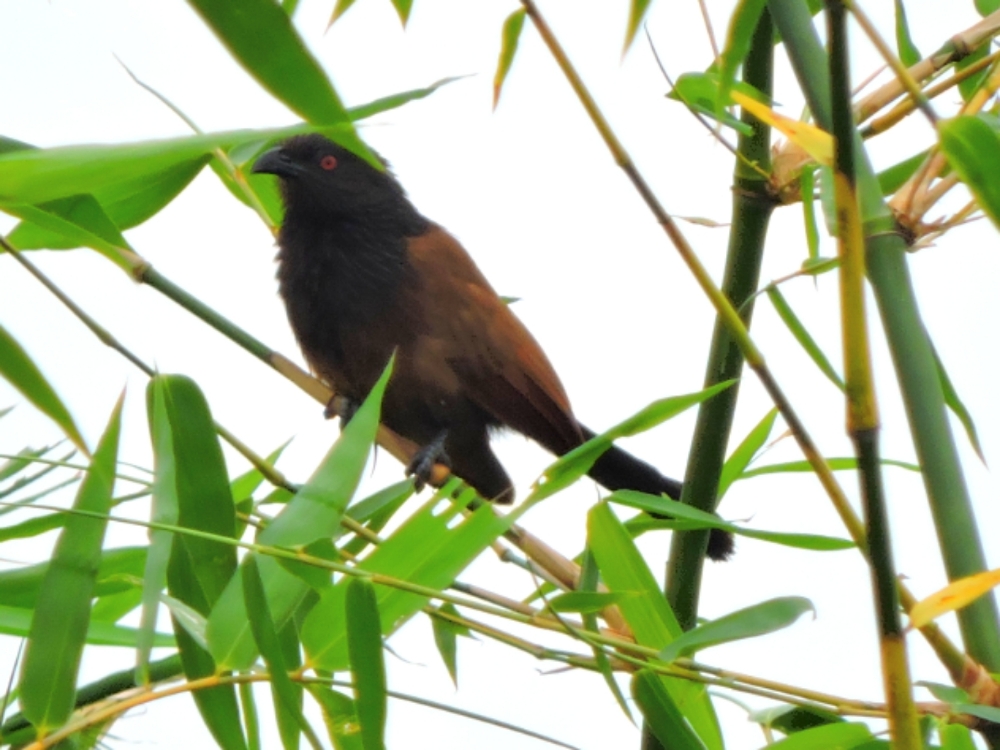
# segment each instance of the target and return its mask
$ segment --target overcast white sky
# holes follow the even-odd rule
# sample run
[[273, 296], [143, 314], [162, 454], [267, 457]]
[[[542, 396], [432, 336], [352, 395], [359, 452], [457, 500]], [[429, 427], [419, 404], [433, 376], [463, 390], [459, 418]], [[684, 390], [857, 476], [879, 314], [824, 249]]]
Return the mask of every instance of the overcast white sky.
[[[532, 29], [527, 29], [500, 107], [491, 112], [492, 80], [502, 22], [515, 2], [418, 2], [405, 32], [388, 2], [360, 2], [324, 35], [331, 3], [304, 0], [296, 22], [349, 106], [455, 75], [471, 75], [430, 97], [367, 123], [362, 134], [390, 160], [417, 207], [460, 238], [500, 293], [521, 298], [515, 308], [556, 364], [582, 422], [602, 430], [657, 398], [700, 389], [713, 315], [683, 266], [601, 143]], [[0, 133], [42, 146], [184, 136], [184, 124], [128, 78], [115, 56], [207, 130], [285, 125], [296, 119], [240, 69], [184, 2], [56, 1], [0, 4], [0, 70], [5, 71]], [[34, 258], [68, 293], [147, 362], [197, 379], [218, 419], [262, 454], [295, 436], [281, 466], [292, 478], [304, 479], [337, 434], [301, 392], [149, 289], [139, 288], [93, 252], [35, 254]], [[757, 642], [706, 651], [703, 661], [856, 698], [880, 699], [878, 655], [865, 567], [856, 552], [810, 554], [745, 540], [731, 564], [708, 566], [702, 612], [709, 618], [779, 595], [806, 595], [816, 603], [817, 616]], [[732, 158], [678, 105], [663, 98], [667, 88], [643, 40], [621, 61], [626, 3], [544, 2], [543, 9], [626, 145], [670, 212], [727, 222]], [[419, 618], [392, 639], [390, 687], [467, 708], [542, 732], [583, 748], [636, 747], [639, 736], [596, 677], [566, 673], [488, 642], [462, 642], [459, 652], [460, 691], [455, 692], [433, 649], [428, 623]], [[281, 352], [298, 356], [275, 290], [272, 237], [207, 171], [160, 216], [127, 234], [134, 247], [169, 277]], [[993, 292], [1000, 271], [993, 228], [982, 221], [911, 257], [927, 325], [960, 393], [975, 417], [989, 463], [1000, 455]], [[123, 459], [150, 464], [140, 375], [99, 343], [8, 258], [0, 258], [0, 320], [29, 350], [62, 393], [90, 441], [96, 440], [121, 389], [128, 385]], [[848, 455], [839, 395], [796, 349], [765, 301], [759, 304], [753, 333], [827, 455]], [[759, 528], [843, 535], [838, 521], [814, 479], [781, 477], [737, 485], [719, 512]], [[898, 567], [918, 595], [929, 594], [944, 582], [919, 478], [888, 469]], [[500, 730], [393, 701], [390, 710], [389, 747], [481, 748], [544, 747]], [[650, 32], [671, 74], [707, 67], [712, 57], [695, 3], [656, 3], [649, 18]], [[153, 706], [116, 724], [112, 747], [210, 747], [206, 733], [196, 733], [188, 697]], [[529, 514], [525, 525], [570, 556], [583, 545], [584, 510], [597, 495], [592, 485], [582, 484]], [[835, 362], [839, 362], [836, 278], [787, 284], [784, 293]], [[925, 55], [976, 19], [971, 3], [942, 5], [926, 0], [907, 4], [916, 42]], [[914, 456], [883, 344], [874, 335], [886, 456], [907, 460]], [[799, 207], [777, 211], [762, 280], [782, 277], [797, 268], [805, 254]], [[683, 473], [693, 414], [629, 442], [629, 447], [674, 475]], [[0, 452], [53, 441], [57, 430], [22, 405], [0, 423]], [[983, 530], [997, 528], [999, 484], [958, 435]], [[499, 452], [524, 493], [548, 459], [521, 438], [505, 438]], [[461, 578], [521, 596], [531, 581], [486, 554]], [[931, 130], [916, 119], [897, 135], [871, 144], [881, 168], [927, 145]], [[705, 263], [717, 273], [723, 262], [728, 230], [685, 224], [684, 229]], [[764, 741], [738, 706], [718, 702], [731, 748], [759, 746]], [[734, 433], [736, 441], [770, 408], [752, 375], [746, 376]], [[132, 654], [119, 649], [85, 660], [88, 680], [130, 663]], [[780, 55], [775, 97], [792, 116], [802, 102]], [[946, 681], [931, 655], [914, 639], [914, 678]], [[42, 558], [47, 540], [3, 547], [3, 558], [18, 563]], [[399, 478], [401, 468], [384, 454], [364, 486], [373, 490]], [[642, 540], [658, 576], [666, 553], [666, 536]], [[860, 44], [854, 73], [857, 81], [878, 65], [869, 49]], [[783, 441], [765, 460], [798, 459], [792, 441]], [[712, 3], [720, 39], [730, 5]], [[1000, 565], [996, 534], [986, 539], [991, 566]], [[136, 532], [114, 529], [114, 544], [136, 543]], [[0, 408], [21, 400], [0, 382]], [[0, 675], [10, 670], [13, 651], [0, 650]], [[854, 478], [843, 475], [844, 486], [856, 497]], [[872, 13], [892, 4], [870, 3]]]

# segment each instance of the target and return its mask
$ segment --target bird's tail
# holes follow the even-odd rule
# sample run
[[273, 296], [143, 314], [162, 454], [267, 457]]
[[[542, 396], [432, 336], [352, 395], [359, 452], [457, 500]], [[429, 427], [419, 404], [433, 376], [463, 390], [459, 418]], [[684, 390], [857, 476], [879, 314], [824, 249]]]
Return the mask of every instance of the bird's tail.
[[[679, 500], [683, 486], [681, 482], [664, 476], [654, 467], [616, 446], [612, 445], [595, 463], [589, 472], [589, 476], [607, 489], [613, 491], [621, 489], [636, 491], [656, 495], [666, 494], [670, 498]], [[732, 536], [729, 532], [719, 529], [711, 529], [707, 549], [708, 557], [714, 560], [725, 560], [733, 553], [734, 545]], [[581, 425], [580, 429], [586, 441], [596, 436], [594, 432]]]

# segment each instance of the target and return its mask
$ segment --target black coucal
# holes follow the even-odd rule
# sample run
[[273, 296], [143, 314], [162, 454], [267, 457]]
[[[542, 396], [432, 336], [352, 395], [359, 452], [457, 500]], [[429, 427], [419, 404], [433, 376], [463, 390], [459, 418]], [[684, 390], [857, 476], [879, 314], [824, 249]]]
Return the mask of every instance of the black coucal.
[[[286, 214], [278, 237], [279, 286], [294, 333], [311, 368], [354, 404], [365, 398], [395, 351], [395, 367], [382, 404], [382, 423], [427, 450], [423, 458], [442, 458], [484, 497], [503, 504], [513, 501], [512, 483], [490, 446], [490, 431], [507, 427], [526, 435], [557, 455], [565, 454], [595, 434], [576, 421], [561, 382], [538, 343], [495, 292], [462, 246], [449, 233], [417, 212], [396, 179], [319, 134], [296, 136], [260, 156], [252, 171], [278, 176]], [[682, 484], [613, 445], [593, 466], [588, 475], [609, 490], [628, 489], [678, 498]], [[707, 555], [724, 560], [733, 550], [730, 535], [713, 529]]]

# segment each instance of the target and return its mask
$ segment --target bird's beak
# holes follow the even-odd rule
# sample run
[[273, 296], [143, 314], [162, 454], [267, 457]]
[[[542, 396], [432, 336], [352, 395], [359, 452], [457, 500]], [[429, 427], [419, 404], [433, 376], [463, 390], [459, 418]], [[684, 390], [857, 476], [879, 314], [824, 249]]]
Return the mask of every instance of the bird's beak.
[[256, 161], [252, 168], [252, 173], [261, 173], [272, 174], [284, 178], [290, 178], [298, 176], [302, 171], [301, 166], [289, 158], [280, 147], [275, 147], [262, 154]]

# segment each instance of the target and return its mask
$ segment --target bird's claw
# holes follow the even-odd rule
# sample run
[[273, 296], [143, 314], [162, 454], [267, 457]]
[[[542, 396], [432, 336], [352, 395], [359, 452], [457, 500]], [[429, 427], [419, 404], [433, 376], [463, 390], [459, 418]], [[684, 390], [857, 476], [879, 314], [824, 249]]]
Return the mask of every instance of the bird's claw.
[[451, 461], [445, 450], [446, 430], [428, 444], [420, 448], [414, 455], [406, 469], [406, 475], [414, 477], [414, 485], [417, 492], [421, 491], [430, 480], [435, 464], [442, 464], [450, 468]]

